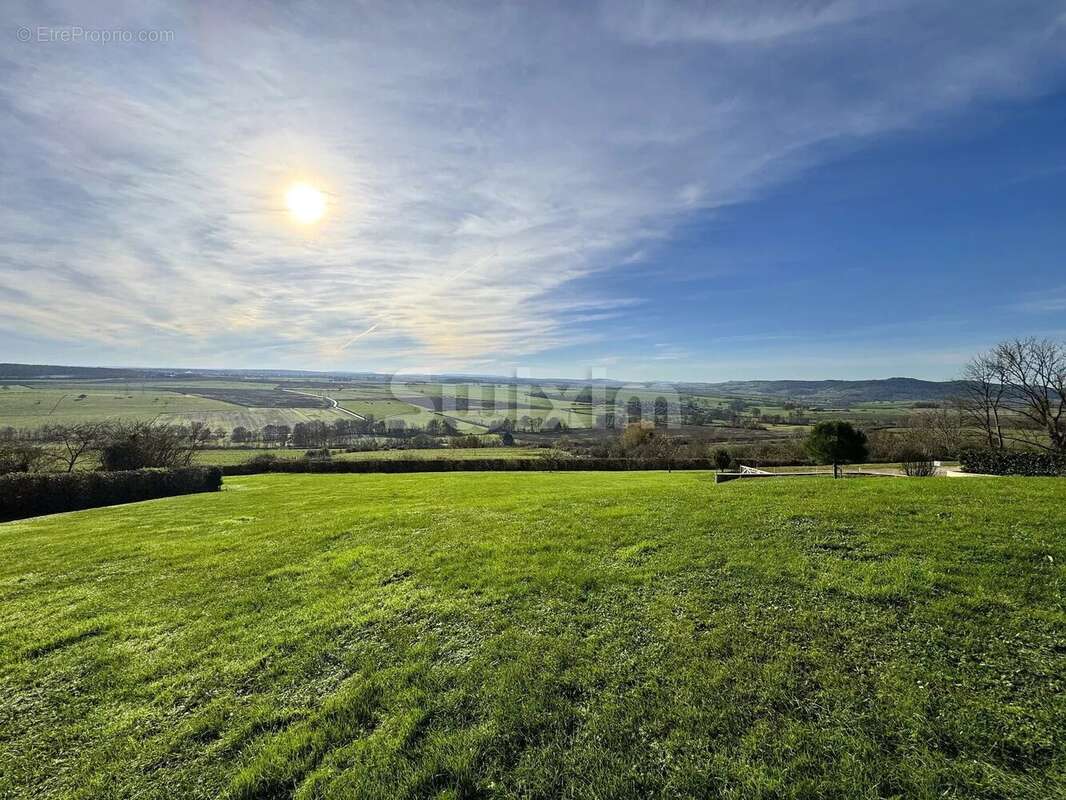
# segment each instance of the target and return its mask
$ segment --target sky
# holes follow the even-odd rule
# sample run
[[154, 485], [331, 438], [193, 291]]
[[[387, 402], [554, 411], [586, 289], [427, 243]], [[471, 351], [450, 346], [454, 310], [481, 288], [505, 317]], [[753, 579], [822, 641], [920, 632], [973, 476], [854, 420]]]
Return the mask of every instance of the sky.
[[[85, 365], [503, 374], [655, 380], [953, 378], [970, 355], [1008, 336], [1066, 336], [1066, 0], [833, 0], [682, 2], [621, 0], [617, 2], [409, 3], [7, 3], [0, 53], [0, 361]], [[285, 199], [295, 183], [320, 191], [326, 212], [311, 225], [294, 218]]]

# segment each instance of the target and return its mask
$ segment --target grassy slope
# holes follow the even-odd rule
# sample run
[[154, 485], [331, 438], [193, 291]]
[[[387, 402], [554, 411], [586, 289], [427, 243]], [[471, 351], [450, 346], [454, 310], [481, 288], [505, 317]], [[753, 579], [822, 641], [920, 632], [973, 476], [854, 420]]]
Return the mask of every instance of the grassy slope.
[[150, 420], [165, 415], [192, 413], [241, 411], [240, 407], [207, 398], [152, 389], [146, 392], [126, 391], [122, 386], [109, 389], [37, 389], [0, 391], [0, 426], [12, 426], [18, 428], [31, 428], [54, 423], [72, 423], [87, 420], [118, 418]]
[[227, 480], [226, 491], [0, 525], [0, 796], [277, 797], [299, 789], [299, 797], [614, 796], [1061, 797], [1066, 726], [1063, 569], [1066, 552], [1066, 481], [1009, 479], [756, 482], [714, 486], [710, 474], [276, 475]]
[[174, 393], [150, 387], [145, 391], [135, 388], [127, 392], [124, 386], [109, 388], [89, 388], [77, 387], [66, 389], [41, 388], [0, 391], [0, 427], [10, 426], [31, 429], [50, 424], [75, 423], [89, 420], [130, 419], [176, 423], [202, 422], [213, 428], [220, 427], [228, 430], [238, 425], [255, 428], [268, 424], [292, 424], [318, 419], [330, 422], [343, 416], [334, 410], [302, 408], [250, 408], [196, 395]]
[[199, 421], [213, 429], [220, 428], [228, 431], [237, 426], [243, 426], [250, 429], [257, 429], [269, 424], [286, 425], [292, 426], [298, 423], [319, 420], [329, 423], [345, 417], [340, 413], [331, 409], [291, 408], [239, 408], [235, 411], [219, 412], [183, 412], [164, 416], [161, 421], [177, 424], [186, 424]]
[[[116, 418], [149, 420], [154, 419], [175, 423], [202, 422], [211, 426], [231, 429], [238, 425], [257, 428], [269, 424], [293, 424], [319, 419], [331, 421], [344, 416], [330, 409], [246, 407], [217, 399], [188, 394], [187, 390], [201, 387], [205, 390], [222, 391], [229, 389], [269, 389], [287, 383], [250, 383], [220, 380], [146, 382], [114, 381], [109, 383], [78, 381], [36, 383], [33, 388], [5, 383], [8, 388], [0, 390], [0, 427], [8, 425], [21, 428], [32, 428], [47, 424]], [[358, 396], [361, 400], [341, 403], [357, 413], [372, 414], [379, 419], [406, 414], [411, 422], [424, 425], [433, 416], [417, 406], [388, 398], [388, 387], [358, 388], [332, 390], [310, 388], [301, 391], [340, 398]]]
[[397, 400], [385, 399], [361, 398], [357, 399], [340, 397], [339, 395], [334, 395], [342, 407], [361, 415], [371, 415], [376, 419], [389, 419], [395, 417], [420, 416], [426, 415], [426, 410], [418, 406]]

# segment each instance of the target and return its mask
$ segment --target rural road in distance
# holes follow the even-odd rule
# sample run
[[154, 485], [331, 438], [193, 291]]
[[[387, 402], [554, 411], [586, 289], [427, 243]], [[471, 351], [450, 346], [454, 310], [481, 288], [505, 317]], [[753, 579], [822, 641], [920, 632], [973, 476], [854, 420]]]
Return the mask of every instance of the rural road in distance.
[[337, 400], [331, 397], [292, 389], [284, 389], [284, 391], [327, 400], [331, 402], [331, 408], [340, 412], [351, 416], [366, 422], [365, 417], [345, 408], [340, 406]]

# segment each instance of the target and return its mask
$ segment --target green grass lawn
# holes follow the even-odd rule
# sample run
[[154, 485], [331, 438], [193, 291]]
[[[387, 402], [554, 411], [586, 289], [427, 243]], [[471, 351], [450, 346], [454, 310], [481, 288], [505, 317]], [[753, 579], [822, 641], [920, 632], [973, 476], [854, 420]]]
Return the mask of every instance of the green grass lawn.
[[224, 491], [0, 524], [0, 797], [187, 798], [608, 797], [1062, 798], [1066, 769], [1066, 627], [1062, 566], [1066, 559], [1066, 481], [1046, 479], [750, 481], [714, 486], [711, 473], [490, 473], [378, 475], [272, 475], [226, 479]]

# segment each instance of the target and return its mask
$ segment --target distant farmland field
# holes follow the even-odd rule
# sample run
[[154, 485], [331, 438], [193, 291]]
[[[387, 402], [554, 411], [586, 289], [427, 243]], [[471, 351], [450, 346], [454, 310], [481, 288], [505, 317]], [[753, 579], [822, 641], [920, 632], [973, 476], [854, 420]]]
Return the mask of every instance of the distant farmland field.
[[426, 410], [416, 405], [399, 400], [383, 398], [376, 399], [343, 397], [343, 393], [338, 393], [335, 397], [342, 407], [364, 416], [372, 416], [376, 419], [388, 419], [398, 417], [421, 417]]
[[202, 422], [213, 429], [218, 428], [231, 431], [233, 427], [242, 426], [251, 429], [259, 428], [270, 424], [291, 426], [297, 423], [318, 420], [329, 422], [345, 417], [335, 410], [327, 409], [301, 408], [242, 408], [238, 407], [233, 410], [221, 411], [192, 411], [176, 412], [165, 417], [161, 421], [177, 423]]
[[240, 407], [210, 398], [155, 389], [128, 392], [118, 386], [106, 389], [75, 386], [70, 388], [9, 389], [0, 391], [0, 426], [8, 426], [30, 428], [48, 424], [96, 419], [120, 418], [149, 420], [165, 415], [224, 413], [228, 411], [239, 411]]
[[[612, 415], [623, 426], [629, 417], [628, 403], [637, 401], [645, 418], [652, 417], [657, 399], [666, 398], [673, 416], [672, 433], [701, 441], [756, 442], [802, 436], [814, 420], [848, 418], [870, 430], [903, 424], [914, 411], [910, 401], [860, 403], [841, 409], [785, 407], [781, 398], [690, 393], [674, 394], [668, 386], [584, 387], [574, 384], [512, 384], [494, 381], [414, 380], [312, 380], [279, 375], [276, 380], [213, 378], [190, 376], [139, 380], [34, 380], [0, 387], [0, 426], [30, 429], [47, 424], [92, 419], [133, 419], [180, 423], [199, 422], [227, 432], [239, 426], [255, 431], [267, 425], [295, 425], [301, 422], [351, 420], [351, 414], [382, 421], [391, 427], [424, 428], [434, 420], [444, 421], [462, 433], [484, 433], [509, 418], [516, 435], [559, 436], [559, 429], [578, 439], [601, 436], [605, 420]], [[684, 416], [694, 412], [700, 417], [694, 421]]]
[[[268, 424], [292, 424], [318, 419], [330, 421], [342, 417], [340, 413], [329, 408], [326, 402], [290, 393], [273, 391], [271, 387], [256, 390], [203, 388], [187, 386], [167, 390], [147, 386], [127, 391], [122, 385], [105, 388], [74, 385], [61, 388], [0, 389], [0, 427], [34, 428], [50, 424], [109, 419], [153, 420], [176, 423], [201, 422], [213, 428], [231, 429], [239, 425], [256, 429]], [[279, 407], [250, 407], [223, 399], [227, 397], [231, 400], [277, 402]]]
[[327, 409], [331, 404], [325, 399], [317, 399], [308, 393], [288, 391], [279, 387], [262, 388], [194, 387], [176, 387], [170, 391], [195, 395], [228, 403], [234, 405], [253, 408], [314, 408]]

